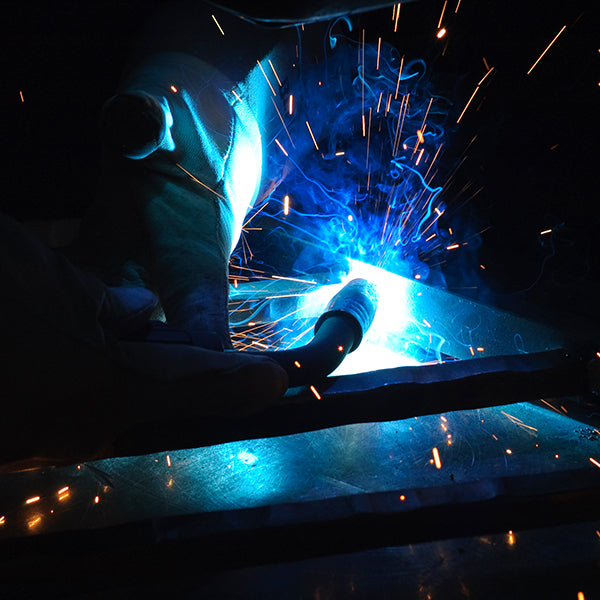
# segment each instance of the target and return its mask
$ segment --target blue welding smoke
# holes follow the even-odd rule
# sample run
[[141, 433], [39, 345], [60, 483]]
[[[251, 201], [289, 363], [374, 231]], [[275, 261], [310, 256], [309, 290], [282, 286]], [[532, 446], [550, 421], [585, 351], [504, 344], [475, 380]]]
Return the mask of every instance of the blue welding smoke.
[[[350, 257], [402, 275], [443, 286], [440, 264], [452, 241], [452, 229], [443, 224], [446, 207], [441, 198], [441, 185], [448, 173], [443, 161], [449, 102], [432, 91], [423, 60], [408, 60], [389, 44], [356, 42], [338, 32], [346, 28], [348, 22], [336, 22], [325, 39], [326, 48], [322, 59], [301, 58], [282, 88], [277, 132], [273, 137], [267, 155], [266, 175], [271, 184], [270, 195], [254, 209], [261, 212], [262, 240], [253, 240], [251, 244], [262, 246], [257, 252], [269, 270], [295, 276], [341, 272]], [[282, 256], [294, 257], [282, 265]]]

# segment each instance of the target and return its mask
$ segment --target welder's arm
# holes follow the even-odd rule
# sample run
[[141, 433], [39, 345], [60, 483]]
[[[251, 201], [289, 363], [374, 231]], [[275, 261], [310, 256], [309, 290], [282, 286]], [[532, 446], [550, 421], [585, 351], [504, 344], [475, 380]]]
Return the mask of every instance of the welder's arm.
[[277, 27], [283, 27], [329, 20], [357, 13], [365, 12], [391, 6], [396, 3], [389, 0], [308, 0], [304, 2], [267, 2], [253, 3], [246, 0], [220, 0], [208, 3], [233, 13], [247, 20], [255, 23]]
[[[140, 411], [169, 396], [169, 403], [190, 414], [227, 414], [231, 416], [255, 411], [280, 398], [287, 388], [287, 376], [281, 367], [268, 358], [248, 354], [216, 352], [187, 345], [121, 341], [146, 324], [158, 300], [150, 291], [142, 288], [109, 288], [93, 275], [74, 266], [59, 253], [46, 246], [20, 224], [0, 212], [0, 307], [3, 322], [0, 331], [0, 376], [5, 424], [20, 423], [20, 410], [27, 412], [22, 418], [43, 422], [46, 410], [57, 418], [67, 418], [71, 411], [90, 411], [93, 405], [98, 416], [105, 415], [109, 405], [116, 411], [128, 411], [127, 419], [142, 418]], [[122, 415], [115, 411], [114, 420], [118, 422]]]

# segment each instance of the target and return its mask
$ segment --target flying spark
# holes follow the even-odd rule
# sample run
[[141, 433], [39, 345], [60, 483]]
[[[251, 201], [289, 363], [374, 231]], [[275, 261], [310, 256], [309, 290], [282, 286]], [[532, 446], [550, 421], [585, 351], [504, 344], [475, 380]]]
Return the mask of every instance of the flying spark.
[[214, 14], [213, 13], [212, 18], [217, 26], [222, 35], [225, 36], [225, 34], [222, 28]]
[[393, 19], [394, 21], [394, 33], [398, 32], [397, 31], [398, 21], [401, 7], [401, 3], [398, 3], [396, 7], [395, 15]]
[[535, 62], [527, 72], [528, 76], [532, 71], [549, 49], [554, 43], [566, 28], [565, 24], [558, 33], [548, 45], [546, 48]]
[[457, 125], [461, 120], [476, 94], [485, 80], [494, 69], [493, 67], [488, 70], [484, 76], [479, 82], [460, 115], [457, 121]]
[[279, 140], [275, 138], [274, 140], [276, 144], [284, 155], [287, 157], [290, 155], [288, 153], [283, 146], [279, 141]]
[[316, 140], [312, 130], [308, 121], [305, 121], [307, 127], [314, 145], [317, 151], [319, 151], [319, 147]]
[[277, 95], [268, 77], [261, 64], [259, 60], [256, 61], [260, 69], [274, 96], [278, 96]]
[[201, 186], [203, 187], [214, 194], [218, 197], [223, 200], [225, 200], [225, 198], [220, 194], [199, 180], [192, 174], [183, 167], [178, 163], [176, 163], [176, 166], [186, 173], [190, 178]]
[[438, 30], [441, 26], [444, 14], [447, 4], [447, 0], [444, 0], [444, 2], [441, 13], [439, 18], [438, 25]]
[[281, 88], [282, 84], [281, 81], [273, 64], [271, 60], [269, 59], [268, 58], [269, 66], [270, 64], [272, 70], [279, 85]]

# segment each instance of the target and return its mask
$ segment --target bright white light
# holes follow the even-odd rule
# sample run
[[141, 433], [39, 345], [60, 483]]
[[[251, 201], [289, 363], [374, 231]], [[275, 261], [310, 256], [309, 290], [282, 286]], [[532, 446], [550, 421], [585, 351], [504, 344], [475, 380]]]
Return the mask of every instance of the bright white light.
[[382, 347], [363, 340], [357, 350], [349, 354], [342, 363], [330, 376], [347, 375], [403, 366], [415, 366], [421, 364], [414, 359], [401, 354], [388, 348]]
[[245, 464], [247, 465], [251, 465], [255, 464], [258, 460], [258, 457], [251, 453], [246, 450], [245, 450], [237, 454], [239, 455], [236, 457]]
[[[337, 293], [350, 281], [357, 278], [363, 278], [376, 285], [379, 299], [377, 311], [373, 323], [363, 339], [358, 349], [349, 355], [332, 375], [351, 374], [389, 368], [420, 364], [407, 353], [407, 342], [413, 338], [415, 323], [410, 311], [408, 290], [412, 282], [405, 278], [357, 260], [349, 259], [349, 273], [340, 284], [323, 286], [305, 295], [299, 303], [299, 317], [317, 317], [324, 312], [329, 301]], [[420, 324], [417, 329], [424, 328]]]

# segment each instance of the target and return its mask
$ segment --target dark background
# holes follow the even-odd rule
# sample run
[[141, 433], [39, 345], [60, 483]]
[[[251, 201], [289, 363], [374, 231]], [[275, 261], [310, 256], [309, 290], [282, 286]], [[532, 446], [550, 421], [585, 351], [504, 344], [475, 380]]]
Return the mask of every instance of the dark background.
[[[600, 251], [597, 133], [599, 51], [591, 32], [598, 32], [598, 20], [583, 0], [543, 3], [463, 0], [455, 15], [456, 0], [449, 0], [443, 21], [449, 33], [439, 41], [435, 36], [443, 0], [425, 1], [402, 5], [398, 33], [392, 33], [391, 8], [362, 16], [362, 22], [373, 42], [379, 34], [408, 54], [425, 59], [437, 85], [454, 103], [454, 123], [485, 71], [484, 58], [493, 70], [455, 131], [449, 132], [449, 156], [459, 160], [468, 146], [467, 158], [444, 197], [453, 210], [467, 215], [482, 233], [477, 263], [486, 266], [477, 273], [465, 274], [459, 259], [446, 265], [449, 287], [468, 294], [481, 295], [483, 290], [501, 303], [518, 305], [524, 301], [537, 310], [575, 313], [598, 322], [597, 312]], [[5, 100], [5, 190], [0, 208], [20, 220], [82, 216], [92, 200], [99, 172], [98, 110], [116, 87], [132, 35], [147, 14], [162, 3], [155, 0], [76, 2], [59, 1], [43, 3], [23, 2], [6, 12], [3, 35], [6, 45]], [[567, 28], [529, 76], [525, 73], [564, 24]], [[541, 231], [552, 228], [554, 233], [540, 236]]]

